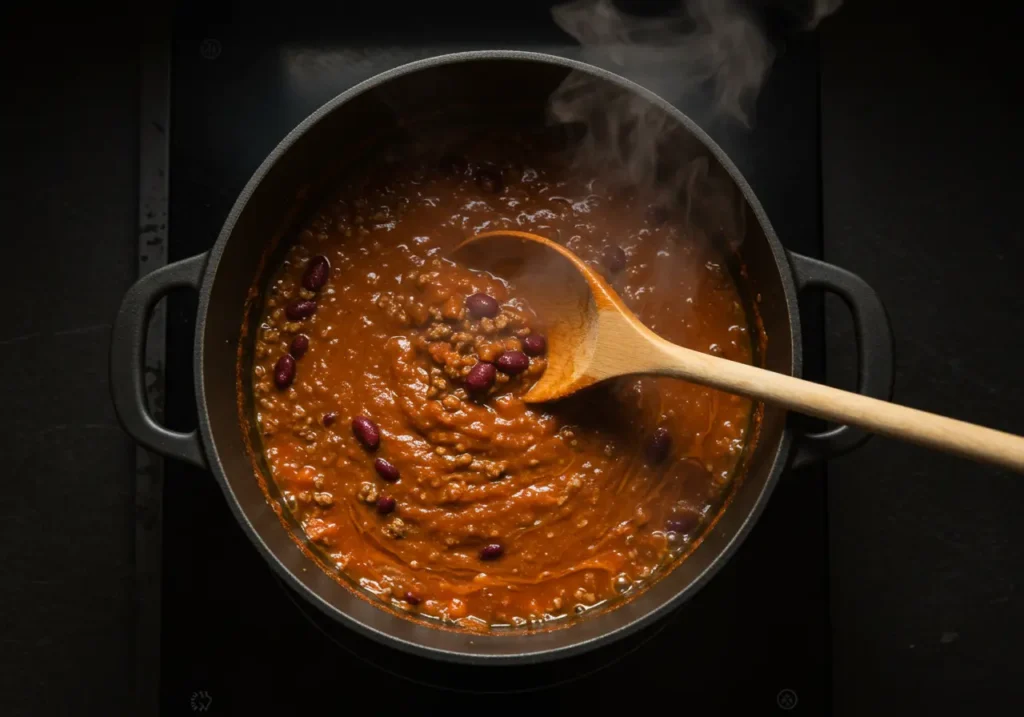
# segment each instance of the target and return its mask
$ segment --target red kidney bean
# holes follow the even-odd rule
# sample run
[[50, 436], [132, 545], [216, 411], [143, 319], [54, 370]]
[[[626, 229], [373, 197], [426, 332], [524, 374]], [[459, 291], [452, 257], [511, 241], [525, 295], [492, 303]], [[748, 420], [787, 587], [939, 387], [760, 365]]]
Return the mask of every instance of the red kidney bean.
[[495, 167], [482, 166], [477, 169], [475, 174], [477, 183], [480, 188], [489, 193], [496, 193], [501, 192], [504, 187], [504, 179], [501, 170]]
[[504, 553], [504, 549], [502, 545], [495, 543], [484, 546], [480, 551], [479, 556], [481, 560], [495, 560], [501, 557]]
[[605, 266], [609, 272], [614, 274], [622, 271], [627, 266], [627, 257], [624, 250], [618, 246], [612, 246], [605, 250], [602, 259]]
[[307, 335], [300, 334], [295, 336], [290, 345], [289, 352], [294, 358], [299, 359], [305, 354], [309, 347], [309, 339]]
[[297, 300], [290, 303], [286, 306], [285, 312], [288, 318], [292, 321], [298, 321], [308, 318], [314, 314], [317, 308], [316, 302], [312, 300]]
[[504, 351], [496, 360], [497, 368], [509, 375], [517, 375], [529, 368], [529, 358], [521, 351]]
[[376, 458], [374, 465], [376, 471], [382, 479], [390, 482], [394, 482], [398, 481], [400, 477], [400, 473], [397, 467], [385, 459], [381, 458]]
[[499, 312], [499, 305], [496, 299], [484, 293], [477, 293], [468, 297], [465, 302], [468, 312], [475, 318], [494, 318]]
[[682, 535], [689, 534], [697, 524], [699, 519], [698, 515], [694, 513], [672, 516], [666, 523], [666, 530]]
[[328, 259], [325, 256], [319, 255], [311, 258], [308, 263], [302, 281], [303, 287], [310, 291], [317, 291], [325, 285], [328, 279], [330, 266]]
[[376, 502], [376, 509], [379, 514], [384, 515], [391, 513], [395, 510], [397, 503], [395, 498], [391, 496], [381, 495]]
[[373, 451], [379, 447], [380, 439], [380, 432], [378, 426], [372, 421], [364, 416], [356, 416], [352, 422], [352, 429], [354, 434], [361, 444], [368, 450]]
[[485, 391], [493, 385], [496, 379], [496, 369], [494, 364], [486, 362], [479, 362], [472, 367], [469, 373], [465, 378], [465, 384], [470, 391], [479, 392]]
[[274, 373], [274, 381], [278, 389], [282, 390], [286, 389], [293, 383], [296, 373], [296, 364], [295, 360], [291, 355], [285, 354], [279, 358], [275, 366]]
[[523, 338], [521, 342], [525, 353], [532, 356], [538, 356], [546, 353], [547, 344], [546, 339], [543, 335], [535, 334], [531, 334]]
[[407, 591], [404, 596], [404, 600], [410, 605], [415, 606], [421, 603], [421, 598], [412, 591]]
[[337, 412], [332, 411], [325, 414], [322, 419], [323, 424], [325, 427], [329, 427], [335, 423], [338, 416]]
[[667, 458], [671, 450], [672, 443], [672, 439], [668, 430], [663, 427], [659, 427], [653, 433], [648, 440], [647, 451], [647, 456], [650, 463], [655, 464], [662, 462]]

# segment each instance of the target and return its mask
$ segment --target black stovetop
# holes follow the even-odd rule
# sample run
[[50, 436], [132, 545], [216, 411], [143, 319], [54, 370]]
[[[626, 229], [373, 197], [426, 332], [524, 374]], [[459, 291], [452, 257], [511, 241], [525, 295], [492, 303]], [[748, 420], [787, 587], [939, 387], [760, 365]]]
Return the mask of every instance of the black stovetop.
[[[785, 475], [762, 518], [730, 563], [688, 604], [658, 626], [622, 644], [574, 661], [523, 669], [488, 669], [432, 664], [389, 651], [330, 624], [279, 582], [237, 525], [212, 475], [171, 460], [165, 468], [160, 676], [161, 703], [167, 713], [186, 711], [192, 694], [206, 691], [216, 714], [287, 703], [293, 711], [325, 701], [341, 706], [361, 692], [388, 709], [415, 708], [426, 715], [458, 705], [465, 692], [533, 690], [524, 699], [605, 712], [618, 703], [634, 705], [666, 691], [681, 709], [705, 714], [768, 713], [795, 695], [804, 714], [825, 714], [829, 709], [830, 686], [826, 498], [823, 467]], [[181, 10], [174, 23], [170, 149], [170, 260], [181, 259], [210, 248], [238, 192], [262, 160], [293, 126], [325, 101], [359, 81], [407, 61], [458, 50], [506, 47], [576, 55], [578, 48], [551, 23], [546, 3], [524, 3], [500, 24], [474, 27], [471, 17], [448, 17], [431, 7], [429, 20], [408, 14], [396, 18], [364, 8], [358, 17], [341, 10], [306, 24], [239, 24], [228, 3]], [[786, 248], [821, 256], [818, 58], [816, 39], [809, 35], [791, 39], [772, 72], [758, 105], [756, 129], [747, 132], [707, 126], [749, 179]], [[174, 428], [194, 424], [191, 341], [195, 298], [183, 292], [170, 298], [167, 343], [167, 419]], [[819, 380], [824, 375], [822, 305], [809, 296], [804, 308], [806, 375]], [[611, 689], [603, 683], [611, 673], [617, 677]]]

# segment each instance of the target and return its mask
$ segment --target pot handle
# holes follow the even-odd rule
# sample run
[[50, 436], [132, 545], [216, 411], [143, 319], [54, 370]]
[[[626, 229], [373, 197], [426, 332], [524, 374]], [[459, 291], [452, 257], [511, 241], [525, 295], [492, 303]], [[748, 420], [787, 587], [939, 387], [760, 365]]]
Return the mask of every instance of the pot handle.
[[[890, 400], [892, 395], [894, 366], [893, 341], [888, 315], [878, 295], [870, 285], [852, 272], [816, 259], [789, 251], [798, 289], [818, 288], [837, 295], [843, 300], [852, 314], [858, 353], [858, 393], [882, 400]], [[865, 431], [847, 426], [839, 426], [827, 431], [797, 436], [791, 467], [797, 468], [848, 452], [862, 444], [871, 435]]]
[[148, 412], [144, 388], [143, 363], [142, 357], [148, 321], [153, 307], [159, 299], [174, 288], [189, 287], [198, 290], [207, 259], [205, 253], [160, 268], [140, 278], [126, 293], [113, 326], [110, 361], [111, 390], [116, 411], [124, 429], [139, 443], [160, 454], [181, 459], [203, 468], [208, 467], [199, 436], [196, 430], [186, 433], [171, 430], [158, 424]]

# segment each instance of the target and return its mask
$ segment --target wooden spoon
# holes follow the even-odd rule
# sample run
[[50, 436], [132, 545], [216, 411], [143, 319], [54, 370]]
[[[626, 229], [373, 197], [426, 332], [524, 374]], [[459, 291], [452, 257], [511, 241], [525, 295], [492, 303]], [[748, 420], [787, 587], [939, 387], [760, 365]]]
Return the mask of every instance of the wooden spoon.
[[668, 342], [642, 324], [605, 280], [570, 251], [538, 235], [517, 231], [493, 231], [474, 236], [456, 248], [456, 257], [470, 267], [482, 269], [512, 282], [528, 296], [533, 307], [547, 324], [548, 368], [524, 398], [528, 402], [543, 402], [562, 398], [602, 380], [624, 375], [653, 374], [672, 376], [757, 399], [814, 416], [1024, 472], [1024, 438], [999, 431], [891, 403], [692, 350]]

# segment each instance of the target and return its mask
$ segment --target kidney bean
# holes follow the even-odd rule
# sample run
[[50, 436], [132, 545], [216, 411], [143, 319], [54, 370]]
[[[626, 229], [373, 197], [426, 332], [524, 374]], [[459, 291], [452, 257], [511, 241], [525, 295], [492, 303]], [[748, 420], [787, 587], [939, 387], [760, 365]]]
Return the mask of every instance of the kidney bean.
[[535, 334], [531, 334], [521, 339], [522, 346], [525, 353], [532, 356], [538, 356], [545, 353], [547, 345], [546, 339], [543, 335]]
[[699, 516], [694, 513], [672, 516], [666, 523], [666, 530], [682, 535], [689, 534], [698, 523]]
[[282, 390], [286, 389], [293, 383], [296, 373], [296, 364], [295, 360], [291, 355], [285, 354], [277, 361], [274, 371], [274, 381], [278, 389]]
[[317, 308], [316, 302], [312, 300], [297, 300], [290, 303], [286, 306], [285, 312], [288, 318], [292, 321], [298, 321], [308, 318], [314, 314]]
[[376, 471], [382, 479], [391, 482], [399, 481], [400, 475], [398, 468], [384, 458], [376, 458], [374, 465]]
[[621, 272], [627, 266], [627, 257], [624, 250], [618, 246], [612, 246], [605, 250], [602, 259], [603, 263], [608, 271], [613, 274]]
[[468, 297], [465, 302], [468, 312], [475, 318], [494, 318], [499, 312], [499, 305], [496, 299], [484, 293], [477, 293]]
[[529, 368], [529, 358], [521, 351], [505, 351], [497, 358], [496, 362], [497, 368], [509, 375], [517, 375]]
[[372, 421], [364, 416], [356, 416], [352, 422], [352, 429], [354, 434], [361, 444], [368, 450], [373, 451], [379, 447], [380, 439], [380, 432], [378, 426]]
[[389, 514], [394, 511], [397, 505], [396, 499], [391, 496], [381, 495], [376, 502], [376, 509], [379, 514], [384, 515]]
[[329, 427], [335, 423], [338, 416], [337, 412], [332, 411], [325, 414], [322, 419], [322, 422], [325, 427]]
[[495, 543], [484, 546], [480, 551], [479, 556], [481, 560], [495, 560], [501, 557], [504, 553], [504, 549], [502, 545]]
[[421, 598], [412, 591], [407, 591], [404, 596], [404, 600], [410, 605], [415, 606], [421, 603]]
[[663, 427], [659, 427], [653, 433], [648, 440], [647, 451], [647, 456], [650, 463], [655, 464], [662, 462], [667, 458], [670, 452], [672, 444], [672, 439], [668, 430]]
[[477, 169], [475, 174], [477, 183], [480, 188], [489, 193], [496, 193], [501, 192], [504, 187], [504, 179], [501, 170], [495, 167], [482, 166]]
[[493, 363], [479, 362], [472, 367], [469, 373], [465, 378], [465, 384], [470, 391], [479, 392], [485, 391], [493, 385], [496, 379], [496, 369]]
[[300, 334], [295, 336], [290, 345], [289, 352], [295, 359], [299, 359], [305, 354], [309, 347], [309, 339], [307, 335]]
[[328, 279], [330, 266], [328, 259], [325, 256], [319, 255], [311, 258], [308, 263], [302, 279], [302, 283], [303, 287], [310, 291], [317, 291], [325, 285]]

